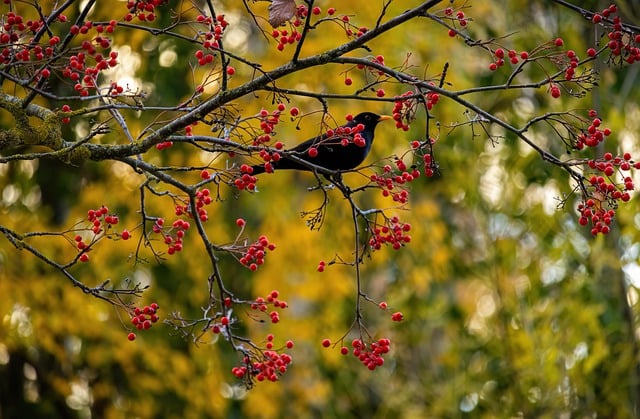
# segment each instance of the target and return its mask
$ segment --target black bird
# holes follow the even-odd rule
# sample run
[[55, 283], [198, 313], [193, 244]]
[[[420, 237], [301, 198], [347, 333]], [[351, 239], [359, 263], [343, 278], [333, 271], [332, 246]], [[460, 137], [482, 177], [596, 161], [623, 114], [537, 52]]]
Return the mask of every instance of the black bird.
[[[290, 150], [291, 154], [299, 159], [328, 170], [335, 171], [344, 171], [354, 169], [362, 163], [370, 152], [374, 138], [374, 131], [377, 124], [384, 120], [393, 118], [385, 115], [381, 116], [371, 112], [364, 112], [357, 115], [346, 124], [317, 137], [304, 141]], [[288, 169], [310, 171], [312, 167], [283, 155], [278, 161], [271, 160], [272, 169]], [[265, 172], [265, 164], [253, 166], [253, 176]]]

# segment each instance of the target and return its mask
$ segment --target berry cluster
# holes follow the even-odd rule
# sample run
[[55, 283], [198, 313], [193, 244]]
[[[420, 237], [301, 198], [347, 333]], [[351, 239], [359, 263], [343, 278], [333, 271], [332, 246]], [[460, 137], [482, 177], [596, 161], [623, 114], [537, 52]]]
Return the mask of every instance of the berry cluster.
[[601, 201], [597, 201], [593, 199], [589, 199], [584, 203], [579, 205], [578, 210], [581, 214], [579, 221], [580, 225], [587, 226], [591, 221], [592, 227], [591, 232], [594, 236], [600, 233], [605, 234], [609, 233], [610, 229], [610, 225], [615, 215], [615, 210], [611, 209], [605, 209]]
[[[605, 176], [592, 175], [589, 179], [589, 184], [593, 191], [590, 196], [592, 196], [578, 206], [578, 210], [581, 215], [579, 222], [582, 226], [587, 226], [590, 222], [592, 227], [591, 232], [594, 236], [600, 233], [607, 234], [610, 230], [610, 225], [615, 213], [618, 202], [628, 202], [630, 199], [630, 193], [634, 188], [634, 184], [631, 176], [625, 176], [621, 185], [611, 180], [611, 176], [617, 170], [629, 170], [632, 163], [630, 153], [625, 153], [626, 159], [618, 157], [613, 158], [612, 153], [606, 153], [604, 157], [604, 161], [589, 161], [589, 167], [604, 172]], [[633, 163], [634, 167], [640, 167], [640, 163]]]
[[[432, 110], [434, 106], [438, 103], [440, 97], [438, 93], [432, 91], [428, 91], [425, 96], [427, 109]], [[429, 84], [435, 87], [435, 83], [431, 82]]]
[[274, 243], [270, 243], [266, 236], [262, 234], [257, 241], [249, 245], [238, 248], [238, 250], [243, 252], [243, 253], [239, 260], [241, 264], [247, 267], [252, 271], [256, 271], [260, 265], [263, 265], [265, 260], [266, 252], [275, 250], [276, 246]]
[[245, 356], [241, 366], [233, 367], [231, 371], [238, 378], [251, 380], [254, 376], [256, 380], [260, 381], [268, 380], [273, 382], [277, 381], [279, 376], [283, 375], [287, 370], [293, 359], [289, 354], [285, 353], [280, 354], [272, 350], [265, 350], [262, 354], [262, 359], [259, 361], [251, 361], [250, 356]]
[[167, 254], [172, 255], [183, 250], [183, 239], [186, 232], [190, 227], [190, 223], [181, 219], [174, 221], [170, 227], [165, 227], [165, 220], [162, 218], [157, 218], [152, 228], [152, 231], [157, 234], [161, 234], [164, 242], [167, 246]]
[[322, 272], [324, 272], [326, 266], [326, 262], [323, 260], [321, 260], [318, 265], [317, 267], [317, 271], [321, 273]]
[[123, 19], [126, 21], [132, 21], [134, 17], [141, 21], [148, 21], [150, 22], [156, 19], [155, 11], [156, 7], [160, 6], [164, 3], [166, 3], [166, 0], [129, 0], [126, 5], [128, 12]]
[[[468, 22], [467, 18], [464, 12], [460, 10], [456, 12], [454, 17], [454, 9], [451, 7], [447, 7], [444, 11], [445, 17], [449, 19], [454, 25], [458, 25], [463, 28], [467, 26]], [[457, 31], [453, 28], [448, 31], [448, 35], [451, 37], [456, 37]]]
[[511, 49], [507, 51], [505, 57], [505, 50], [502, 48], [497, 48], [493, 53], [495, 60], [489, 64], [489, 70], [496, 71], [500, 67], [504, 66], [505, 62], [505, 58], [508, 58], [509, 62], [514, 65], [518, 63], [520, 59], [525, 60], [529, 59], [529, 54], [527, 51], [523, 51], [518, 54], [515, 50]]
[[398, 158], [395, 162], [396, 167], [399, 172], [394, 172], [392, 166], [388, 164], [383, 167], [383, 174], [372, 174], [370, 177], [371, 182], [375, 183], [382, 191], [382, 195], [385, 197], [391, 196], [394, 201], [405, 205], [408, 201], [409, 193], [405, 188], [406, 183], [410, 183], [421, 175], [418, 169], [414, 168], [409, 172], [406, 165], [403, 160]]
[[173, 146], [173, 141], [164, 141], [162, 142], [158, 142], [160, 143], [156, 144], [156, 149], [160, 151], [169, 148]]
[[[167, 254], [172, 255], [183, 250], [183, 240], [186, 233], [192, 225], [189, 222], [179, 218], [174, 221], [170, 226], [166, 226], [164, 218], [157, 218], [153, 224], [152, 231], [157, 234], [161, 234], [164, 242], [167, 246]], [[196, 192], [196, 207], [200, 221], [204, 222], [208, 221], [208, 213], [204, 206], [211, 204], [212, 200], [211, 194], [209, 188], [202, 188]], [[179, 204], [175, 206], [175, 215], [179, 217], [185, 215], [193, 219], [190, 200], [183, 204]]]
[[594, 110], [589, 110], [589, 116], [591, 119], [590, 125], [577, 136], [574, 146], [575, 150], [582, 150], [585, 146], [590, 147], [595, 147], [611, 134], [611, 130], [608, 128], [601, 128], [601, 119], [597, 117], [597, 112]]
[[[387, 338], [381, 338], [376, 341], [374, 341], [367, 345], [360, 339], [354, 339], [351, 344], [353, 349], [352, 354], [357, 358], [371, 371], [384, 364], [383, 355], [389, 352], [390, 346], [390, 340]], [[343, 347], [340, 351], [344, 354], [348, 353], [347, 347]]]
[[592, 20], [593, 24], [602, 25], [607, 24], [612, 26], [612, 30], [607, 33], [608, 40], [607, 47], [610, 52], [610, 61], [617, 64], [624, 62], [631, 64], [640, 60], [640, 34], [636, 34], [632, 36], [625, 34], [621, 20], [617, 13], [617, 6], [614, 3], [600, 12], [593, 15]]
[[88, 210], [87, 214], [87, 218], [89, 222], [93, 223], [92, 230], [94, 234], [98, 234], [103, 231], [103, 227], [107, 228], [113, 225], [118, 224], [119, 218], [115, 215], [109, 213], [109, 208], [103, 205], [99, 208], [94, 210], [95, 209]]
[[[151, 328], [153, 324], [158, 322], [159, 318], [157, 312], [159, 309], [159, 305], [155, 302], [142, 308], [136, 307], [134, 308], [133, 313], [131, 320], [131, 323], [135, 326], [137, 330], [147, 330]], [[128, 334], [128, 340], [132, 341], [136, 339], [136, 334], [132, 332]]]
[[[275, 128], [279, 123], [282, 114], [286, 109], [285, 103], [279, 103], [276, 109], [270, 112], [263, 108], [258, 115], [260, 122], [260, 130], [261, 134], [257, 135], [254, 139], [252, 145], [257, 146], [265, 145], [272, 141]], [[281, 156], [279, 151], [274, 151], [263, 147], [259, 152], [260, 156], [265, 163], [265, 173], [272, 173], [274, 170], [272, 162], [276, 162], [280, 160]], [[240, 189], [246, 189], [253, 190], [255, 186], [247, 187], [256, 182], [250, 176], [245, 179], [236, 180], [236, 186]], [[292, 118], [298, 117], [300, 111], [297, 107], [293, 107], [288, 111]], [[241, 173], [251, 175], [252, 171], [249, 166], [243, 165]], [[275, 142], [274, 147], [278, 150], [284, 149], [284, 144], [280, 142]]]
[[573, 50], [567, 50], [566, 55], [569, 60], [569, 62], [565, 70], [565, 80], [570, 81], [572, 80], [575, 74], [575, 70], [579, 64], [579, 58]]
[[[267, 311], [269, 305], [273, 305], [274, 308], [284, 309], [288, 307], [287, 302], [279, 299], [279, 291], [273, 290], [265, 297], [257, 297], [254, 302], [252, 302], [250, 306], [252, 310], [255, 310], [263, 312]], [[274, 310], [268, 313], [272, 323], [278, 323], [280, 319], [278, 311]]]
[[[111, 41], [102, 34], [106, 33], [113, 33], [118, 22], [112, 19], [107, 26], [100, 24], [95, 25], [89, 21], [85, 22], [82, 26], [74, 25], [70, 28], [70, 32], [75, 35], [90, 35], [94, 37], [82, 41], [81, 46], [82, 51], [70, 56], [67, 64], [62, 71], [62, 76], [71, 80], [74, 84], [74, 89], [82, 96], [88, 96], [91, 89], [96, 89], [98, 77], [101, 72], [118, 65], [117, 58], [119, 54], [115, 51], [110, 51], [107, 57], [97, 50], [99, 48], [105, 52], [111, 47]], [[116, 96], [124, 90], [116, 84], [111, 86], [110, 93], [111, 96]], [[92, 58], [93, 66], [88, 62], [88, 58]], [[95, 36], [91, 33], [95, 31]]]
[[87, 244], [80, 235], [75, 235], [74, 240], [76, 243], [77, 248], [82, 252], [80, 256], [79, 255], [79, 260], [82, 262], [88, 262], [89, 260], [89, 256], [87, 252], [91, 250], [90, 248], [90, 244]]
[[[264, 171], [267, 173], [273, 173], [274, 167], [272, 162], [278, 162], [282, 157], [279, 152], [275, 151], [276, 152], [270, 152], [263, 148], [260, 152], [260, 156], [264, 162]], [[281, 149], [284, 145], [280, 142], [276, 143], [276, 148]]]
[[[225, 16], [221, 14], [214, 19], [208, 16], [200, 15], [196, 17], [197, 22], [208, 25], [209, 29], [208, 31], [199, 33], [201, 40], [203, 49], [198, 50], [194, 53], [200, 67], [211, 63], [214, 61], [214, 53], [220, 46], [219, 42], [222, 38], [223, 34], [229, 23], [225, 20]], [[232, 75], [236, 72], [232, 67], [227, 67], [227, 74]]]
[[[7, 64], [17, 61], [41, 61], [54, 55], [54, 47], [61, 39], [57, 36], [52, 36], [49, 40], [48, 45], [37, 45], [33, 46], [28, 42], [23, 42], [22, 37], [37, 33], [45, 23], [41, 20], [28, 20], [25, 22], [23, 16], [12, 11], [5, 16], [4, 23], [0, 28], [0, 63]], [[58, 17], [58, 22], [66, 22], [68, 18], [64, 15]], [[47, 77], [51, 74], [47, 68], [47, 72], [42, 71], [41, 76]]]
[[[584, 197], [577, 210], [580, 214], [579, 223], [583, 226], [591, 225], [591, 231], [592, 235], [607, 234], [610, 230], [610, 225], [615, 215], [615, 211], [619, 203], [631, 200], [631, 192], [635, 187], [632, 178], [628, 172], [634, 169], [640, 169], [640, 162], [634, 161], [630, 153], [624, 153], [620, 156], [606, 151], [601, 158], [586, 160], [586, 168], [594, 172], [587, 178], [587, 182], [583, 185]], [[596, 147], [612, 134], [611, 129], [602, 127], [602, 121], [595, 110], [589, 110], [589, 124], [586, 129], [581, 129], [577, 134], [572, 146], [577, 150], [582, 150], [586, 147]], [[616, 174], [620, 175], [618, 180], [613, 178]]]
[[[263, 349], [254, 344], [252, 350], [243, 350], [244, 355], [242, 365], [232, 368], [232, 372], [237, 378], [246, 379], [248, 386], [254, 378], [260, 381], [268, 380], [271, 381], [277, 381], [278, 377], [286, 372], [293, 358], [288, 354], [276, 352], [280, 349], [274, 349], [274, 342], [275, 336], [270, 333], [266, 336]], [[257, 310], [263, 312], [267, 311], [269, 305], [273, 305], [276, 309], [283, 309], [288, 306], [286, 302], [279, 299], [279, 291], [273, 290], [265, 297], [258, 297], [250, 305], [253, 310]], [[230, 319], [224, 315], [218, 322], [212, 326], [212, 332], [216, 334], [222, 332], [222, 328], [230, 325]], [[279, 316], [278, 311], [274, 310], [269, 313], [272, 323], [279, 323]], [[293, 340], [287, 340], [281, 349], [289, 349], [293, 348], [294, 344]], [[224, 307], [230, 307], [233, 303], [230, 297], [224, 299]]]
[[270, 113], [269, 111], [263, 108], [259, 114], [260, 124], [260, 128], [263, 134], [256, 137], [253, 142], [254, 146], [265, 144], [271, 141], [271, 135], [274, 131], [276, 125], [280, 122], [280, 118], [281, 114], [286, 108], [284, 104], [280, 103], [277, 108]]
[[[425, 101], [418, 101], [416, 97], [416, 93], [412, 91], [407, 91], [401, 95], [395, 98], [394, 106], [392, 112], [393, 119], [396, 121], [396, 128], [408, 131], [410, 123], [415, 119], [415, 115], [417, 112], [417, 107], [423, 102], [426, 106], [428, 111], [431, 111], [439, 101], [440, 95], [436, 92], [430, 90], [425, 93], [422, 93]], [[435, 86], [435, 82], [429, 82], [429, 86]]]
[[241, 176], [235, 179], [234, 182], [235, 187], [239, 190], [243, 190], [254, 191], [256, 186], [257, 178], [256, 176], [252, 176], [253, 171], [252, 167], [246, 164], [242, 164], [240, 168]]
[[391, 244], [392, 248], [397, 250], [405, 244], [411, 242], [411, 237], [408, 233], [411, 229], [411, 225], [408, 223], [402, 223], [397, 216], [389, 218], [385, 218], [385, 225], [374, 225], [373, 227], [369, 226], [369, 232], [371, 236], [368, 243], [372, 250], [380, 250], [383, 244]]
[[[306, 19], [309, 14], [309, 8], [303, 4], [302, 5], [298, 5], [292, 21], [289, 22], [289, 29], [275, 29], [271, 32], [271, 36], [277, 41], [276, 49], [283, 52], [287, 45], [291, 45], [294, 44], [302, 39], [302, 33], [298, 30], [303, 24], [303, 20]], [[321, 15], [322, 11], [320, 7], [316, 6], [311, 9], [311, 13], [315, 16]], [[332, 16], [335, 12], [335, 8], [329, 8], [327, 11], [327, 15]], [[309, 28], [314, 30], [314, 25]]]
[[[271, 35], [278, 41], [277, 48], [279, 51], [283, 51], [288, 44], [293, 44], [301, 39], [302, 35], [294, 28], [292, 28], [291, 31], [284, 29], [274, 29]], [[301, 25], [301, 21], [297, 19], [292, 24], [297, 27]]]
[[[74, 89], [82, 96], [88, 96], [90, 89], [95, 89], [98, 77], [101, 72], [117, 65], [117, 52], [105, 53], [111, 46], [111, 41], [103, 34], [113, 33], [117, 24], [117, 20], [112, 20], [107, 24], [94, 24], [88, 20], [81, 25], [72, 25], [68, 32], [74, 36], [90, 35], [91, 37], [82, 41], [79, 50], [68, 57], [65, 65], [60, 68], [62, 77], [71, 81], [74, 85]], [[34, 41], [33, 34], [41, 32], [45, 23], [42, 19], [24, 21], [22, 16], [10, 11], [6, 16], [6, 20], [0, 29], [0, 62], [7, 64], [18, 61], [40, 63], [62, 53], [58, 49], [62, 39], [58, 36], [50, 36], [46, 42], [39, 44]], [[36, 65], [29, 68], [37, 70], [35, 81], [49, 78], [54, 68], [50, 66], [40, 68]], [[68, 19], [64, 14], [57, 17], [58, 23], [65, 23]], [[111, 91], [112, 96], [118, 94], [117, 84]]]
[[[640, 34], [634, 34], [624, 27], [620, 18], [617, 14], [617, 7], [613, 4], [598, 13], [593, 14], [591, 19], [593, 24], [603, 26], [610, 29], [607, 33], [608, 41], [605, 48], [609, 53], [609, 63], [620, 65], [624, 63], [631, 64], [640, 60]], [[493, 53], [494, 61], [489, 64], [489, 70], [494, 71], [503, 66], [507, 58], [513, 64], [517, 64], [520, 59], [527, 61], [530, 57], [528, 51], [523, 51], [518, 54], [515, 50], [506, 51], [502, 48], [497, 48]], [[580, 61], [574, 50], [569, 50], [565, 53], [568, 60], [564, 72], [564, 80], [569, 81], [574, 80], [576, 68], [580, 65]], [[552, 97], [557, 98], [561, 97], [561, 91], [558, 85], [551, 83], [548, 91]], [[549, 44], [562, 48], [564, 44], [563, 38], [557, 38]], [[586, 50], [588, 57], [595, 57], [600, 52], [591, 47]], [[451, 36], [455, 36], [455, 31], [450, 31]]]
[[[615, 156], [615, 158], [611, 152], [606, 152], [601, 160], [589, 160], [588, 163], [589, 168], [600, 171], [608, 177], [612, 176], [618, 168], [620, 171], [628, 171], [632, 168], [636, 169], [640, 169], [640, 162], [634, 162], [630, 153], [626, 153], [622, 156]], [[628, 175], [624, 179], [624, 189], [630, 191], [634, 189], [633, 181]]]
[[414, 92], [410, 91], [409, 90], [396, 98], [392, 112], [392, 116], [395, 121], [395, 127], [404, 131], [408, 131], [410, 122], [412, 121], [416, 111], [416, 107], [418, 103], [413, 96], [414, 96]]
[[[424, 166], [424, 172], [426, 177], [432, 177], [435, 173], [437, 169], [437, 164], [433, 158], [432, 153], [426, 153], [422, 155], [422, 162]], [[411, 146], [415, 149], [422, 147], [418, 141], [414, 141]], [[433, 140], [430, 140], [431, 144], [433, 144]]]
[[[88, 252], [90, 251], [93, 244], [103, 236], [95, 237], [110, 230], [112, 226], [114, 226], [119, 223], [119, 217], [114, 214], [110, 214], [108, 207], [104, 206], [104, 205], [97, 209], [91, 209], [87, 211], [87, 219], [91, 224], [90, 229], [94, 236], [89, 244], [87, 243], [79, 233], [74, 236], [74, 241], [75, 245], [80, 252], [79, 260], [82, 262], [89, 262], [89, 257]], [[120, 233], [112, 233], [115, 237], [119, 236], [123, 240], [127, 240], [131, 237], [131, 233], [125, 229]]]
[[[208, 212], [204, 207], [210, 204], [214, 200], [211, 196], [210, 190], [207, 188], [202, 188], [196, 192], [196, 206], [199, 218], [202, 222], [206, 222], [208, 219]], [[176, 216], [186, 215], [190, 217], [193, 217], [189, 200], [186, 204], [182, 205], [176, 205], [175, 210]]]

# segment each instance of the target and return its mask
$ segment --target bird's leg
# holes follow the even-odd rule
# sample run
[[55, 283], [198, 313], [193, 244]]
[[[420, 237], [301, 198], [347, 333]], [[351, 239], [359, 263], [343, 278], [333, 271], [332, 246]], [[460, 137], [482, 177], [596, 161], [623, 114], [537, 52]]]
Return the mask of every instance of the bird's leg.
[[332, 187], [337, 187], [343, 194], [346, 197], [350, 196], [352, 192], [351, 188], [342, 182], [342, 172], [336, 172], [338, 173], [324, 175], [330, 182]]

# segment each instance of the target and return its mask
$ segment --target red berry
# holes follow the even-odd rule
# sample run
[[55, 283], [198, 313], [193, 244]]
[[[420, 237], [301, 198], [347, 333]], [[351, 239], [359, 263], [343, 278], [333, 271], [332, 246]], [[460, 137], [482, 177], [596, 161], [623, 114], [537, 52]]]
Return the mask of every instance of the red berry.
[[136, 339], [136, 334], [132, 332], [130, 333], [129, 333], [127, 337], [129, 341], [132, 341]]
[[236, 221], [236, 225], [240, 227], [243, 227], [246, 223], [244, 219], [242, 218], [238, 218]]
[[308, 153], [309, 157], [313, 158], [317, 157], [318, 153], [318, 152], [317, 148], [313, 147], [311, 147], [310, 149], [309, 147]]
[[324, 340], [323, 338], [321, 345], [322, 343], [322, 346], [326, 348], [330, 346], [331, 345], [331, 341], [329, 339], [325, 338]]
[[128, 240], [131, 236], [129, 231], [127, 230], [123, 230], [121, 234], [122, 241], [123, 240]]
[[555, 45], [559, 47], [564, 45], [564, 42], [562, 38], [556, 38], [554, 42]]
[[403, 314], [400, 312], [396, 312], [392, 314], [392, 320], [398, 322], [402, 321], [404, 318]]
[[231, 66], [228, 66], [226, 70], [227, 74], [230, 76], [234, 75], [235, 73], [235, 68]]

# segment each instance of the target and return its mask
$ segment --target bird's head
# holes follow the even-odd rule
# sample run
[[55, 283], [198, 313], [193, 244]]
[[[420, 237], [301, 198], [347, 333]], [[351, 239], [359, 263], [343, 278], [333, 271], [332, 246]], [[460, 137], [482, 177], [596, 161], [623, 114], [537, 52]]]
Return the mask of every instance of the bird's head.
[[363, 124], [367, 128], [373, 129], [378, 123], [385, 120], [392, 119], [392, 117], [387, 115], [380, 115], [370, 112], [364, 112], [355, 116], [352, 121], [354, 125]]

